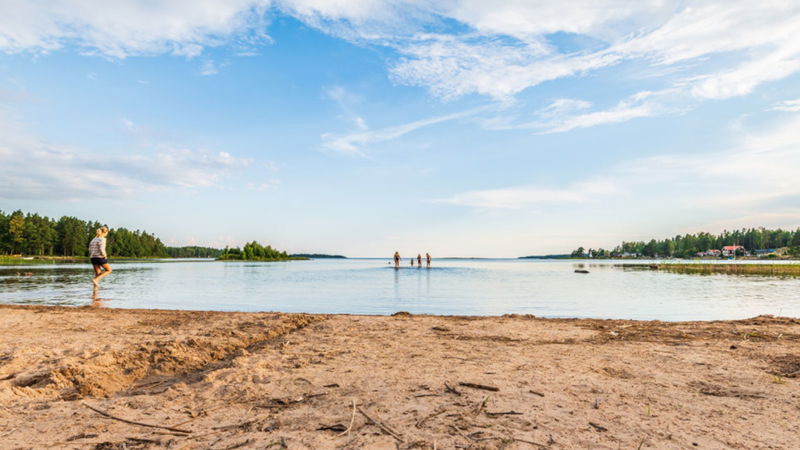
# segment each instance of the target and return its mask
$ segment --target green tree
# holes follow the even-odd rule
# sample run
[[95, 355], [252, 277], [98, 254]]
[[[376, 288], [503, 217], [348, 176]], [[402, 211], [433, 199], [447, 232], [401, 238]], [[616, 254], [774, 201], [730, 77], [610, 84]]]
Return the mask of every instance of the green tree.
[[25, 234], [25, 217], [22, 211], [18, 210], [13, 212], [9, 220], [9, 226], [8, 230], [10, 235], [12, 246], [12, 253], [21, 252], [23, 247]]

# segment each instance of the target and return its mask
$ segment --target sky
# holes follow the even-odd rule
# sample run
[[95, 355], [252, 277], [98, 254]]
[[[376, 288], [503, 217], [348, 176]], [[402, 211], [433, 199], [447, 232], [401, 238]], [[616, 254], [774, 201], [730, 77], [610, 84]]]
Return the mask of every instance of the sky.
[[505, 257], [569, 252], [578, 246], [612, 248], [624, 240], [639, 240], [746, 227], [798, 228], [800, 219], [800, 1], [750, 1], [588, 0], [564, 1], [396, 0], [175, 0], [171, 1], [5, 0], [0, 3], [0, 210], [35, 212], [52, 217], [66, 215], [154, 233], [169, 245], [235, 246], [254, 240], [291, 252], [318, 252], [362, 256], [411, 255]]

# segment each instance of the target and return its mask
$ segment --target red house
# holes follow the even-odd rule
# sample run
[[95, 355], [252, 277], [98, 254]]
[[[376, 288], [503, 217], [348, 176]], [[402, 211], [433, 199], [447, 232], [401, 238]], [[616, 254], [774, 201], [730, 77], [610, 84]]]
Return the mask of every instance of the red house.
[[746, 253], [746, 251], [744, 247], [739, 245], [733, 245], [729, 246], [725, 246], [722, 248], [722, 252], [723, 256], [735, 256], [736, 252], [739, 251]]

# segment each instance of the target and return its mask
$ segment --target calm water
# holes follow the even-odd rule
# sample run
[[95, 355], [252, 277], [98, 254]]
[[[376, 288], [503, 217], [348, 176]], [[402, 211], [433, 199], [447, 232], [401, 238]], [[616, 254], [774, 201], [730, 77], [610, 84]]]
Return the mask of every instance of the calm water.
[[[112, 263], [115, 271], [102, 282], [98, 297], [106, 307], [377, 314], [388, 314], [400, 311], [436, 314], [495, 315], [513, 313], [552, 317], [582, 317], [681, 320], [737, 319], [766, 314], [800, 317], [800, 278], [717, 275], [687, 275], [645, 270], [624, 270], [609, 263], [584, 262], [590, 274], [574, 274], [578, 261], [500, 260], [435, 260], [431, 269], [405, 267], [397, 272], [382, 259], [349, 259], [265, 263], [190, 261]], [[71, 305], [86, 305], [92, 303], [91, 270], [89, 264], [36, 266], [0, 266], [0, 303]]]

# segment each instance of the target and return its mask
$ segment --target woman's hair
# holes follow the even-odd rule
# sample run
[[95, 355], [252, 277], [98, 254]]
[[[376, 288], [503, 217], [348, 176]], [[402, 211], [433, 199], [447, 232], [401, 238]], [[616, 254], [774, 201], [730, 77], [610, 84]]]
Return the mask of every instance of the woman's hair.
[[107, 235], [109, 230], [108, 231], [108, 227], [104, 226], [102, 226], [96, 230], [96, 237], [103, 237]]

